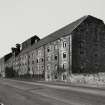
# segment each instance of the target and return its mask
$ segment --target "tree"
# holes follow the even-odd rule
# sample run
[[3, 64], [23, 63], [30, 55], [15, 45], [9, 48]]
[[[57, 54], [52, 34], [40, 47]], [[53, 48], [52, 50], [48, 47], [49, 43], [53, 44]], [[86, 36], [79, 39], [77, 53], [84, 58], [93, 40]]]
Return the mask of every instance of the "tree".
[[5, 72], [5, 76], [8, 78], [12, 78], [17, 76], [18, 75], [16, 71], [15, 70], [14, 71], [12, 67], [8, 68], [10, 67], [6, 67]]

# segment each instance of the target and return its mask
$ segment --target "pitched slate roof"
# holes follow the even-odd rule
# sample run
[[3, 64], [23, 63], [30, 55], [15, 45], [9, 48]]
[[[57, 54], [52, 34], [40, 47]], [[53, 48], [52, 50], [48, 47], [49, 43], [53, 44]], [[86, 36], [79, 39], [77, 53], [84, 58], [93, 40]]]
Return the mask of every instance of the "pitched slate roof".
[[22, 54], [34, 49], [38, 48], [49, 43], [50, 42], [51, 42], [59, 38], [66, 36], [71, 33], [72, 33], [74, 29], [75, 29], [85, 20], [89, 17], [90, 17], [88, 14], [87, 16], [83, 16], [83, 17], [79, 19], [64, 27], [55, 32], [50, 34], [42, 39], [37, 43], [30, 47], [25, 50], [24, 50], [19, 54]]
[[5, 62], [9, 60], [12, 56], [12, 53], [9, 53], [4, 56], [4, 60]]

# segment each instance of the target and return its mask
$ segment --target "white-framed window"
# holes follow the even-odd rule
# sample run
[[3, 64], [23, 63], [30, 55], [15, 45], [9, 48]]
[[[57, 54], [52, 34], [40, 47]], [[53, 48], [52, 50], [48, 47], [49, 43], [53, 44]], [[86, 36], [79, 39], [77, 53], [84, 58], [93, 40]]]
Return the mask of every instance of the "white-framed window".
[[47, 70], [50, 70], [50, 65], [47, 65]]
[[38, 70], [40, 70], [40, 65], [38, 65]]
[[36, 62], [38, 63], [39, 62], [38, 58]]
[[54, 58], [56, 61], [58, 58], [58, 56], [56, 54]]
[[42, 69], [43, 71], [44, 67], [42, 64]]
[[63, 56], [64, 59], [67, 58], [67, 53], [65, 52], [64, 51]]
[[45, 60], [50, 61], [51, 59], [51, 57], [49, 56], [45, 58], [47, 59]]
[[58, 46], [56, 45], [54, 45], [54, 50], [57, 50], [58, 48]]
[[67, 63], [64, 63], [63, 65], [63, 69], [67, 69]]
[[63, 43], [63, 48], [67, 47], [67, 42], [65, 40]]
[[47, 48], [47, 52], [50, 52], [51, 48], [52, 50], [52, 45], [49, 45]]
[[41, 54], [41, 50], [38, 50], [38, 54], [40, 57]]
[[32, 64], [34, 64], [34, 60], [32, 60]]
[[48, 46], [47, 51], [48, 52], [50, 52], [50, 48]]
[[58, 65], [56, 63], [55, 65], [55, 70], [59, 69], [58, 68]]

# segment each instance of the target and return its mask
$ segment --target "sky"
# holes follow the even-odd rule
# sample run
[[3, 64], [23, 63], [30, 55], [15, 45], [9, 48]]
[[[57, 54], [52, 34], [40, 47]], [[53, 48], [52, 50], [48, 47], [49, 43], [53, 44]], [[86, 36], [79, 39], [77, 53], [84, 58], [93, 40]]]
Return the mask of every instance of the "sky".
[[27, 39], [34, 35], [38, 35], [41, 39], [42, 38], [59, 29], [81, 17], [85, 15], [91, 15], [101, 19], [105, 22], [105, 0], [0, 0], [0, 57], [1, 57], [10, 52], [11, 52], [11, 47], [15, 47], [16, 42], [17, 43], [21, 43]]

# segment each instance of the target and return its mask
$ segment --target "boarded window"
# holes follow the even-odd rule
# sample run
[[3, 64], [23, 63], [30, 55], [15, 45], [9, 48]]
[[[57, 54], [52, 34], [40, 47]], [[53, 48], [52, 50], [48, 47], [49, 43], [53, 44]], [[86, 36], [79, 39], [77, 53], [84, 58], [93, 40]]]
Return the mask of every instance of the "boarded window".
[[63, 44], [63, 48], [64, 48], [68, 45], [67, 44], [64, 40]]

